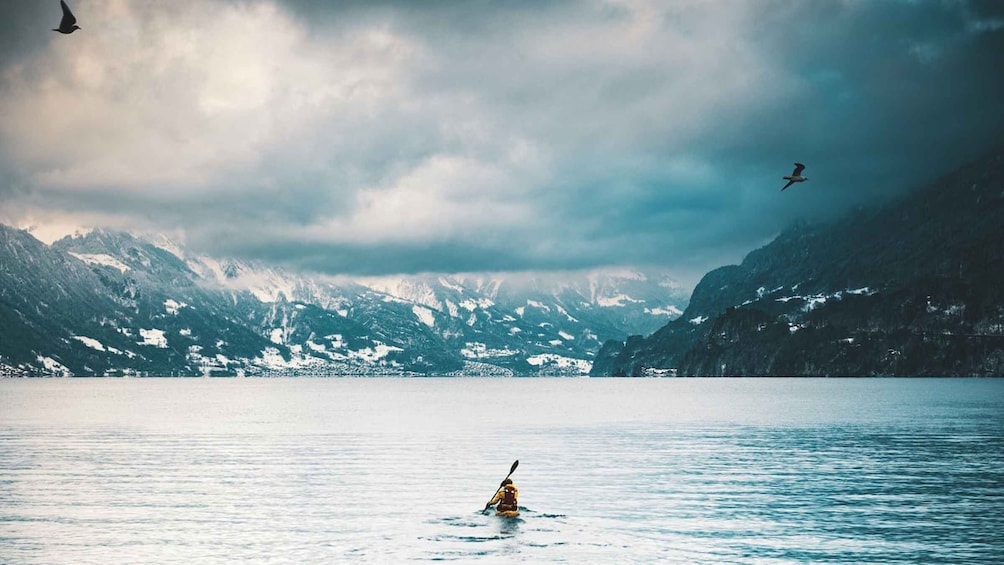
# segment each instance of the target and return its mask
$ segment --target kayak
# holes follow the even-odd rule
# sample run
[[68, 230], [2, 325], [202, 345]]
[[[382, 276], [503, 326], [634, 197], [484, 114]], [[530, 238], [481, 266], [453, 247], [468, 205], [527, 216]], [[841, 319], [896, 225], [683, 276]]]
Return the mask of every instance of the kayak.
[[519, 510], [500, 511], [496, 510], [496, 516], [511, 518], [518, 517], [519, 515]]

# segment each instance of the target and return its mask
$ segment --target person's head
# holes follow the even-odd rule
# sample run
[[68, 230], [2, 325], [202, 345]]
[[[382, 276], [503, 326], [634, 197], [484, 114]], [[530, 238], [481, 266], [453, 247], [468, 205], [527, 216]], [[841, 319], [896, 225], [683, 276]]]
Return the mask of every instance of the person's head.
[[513, 482], [511, 479], [507, 478], [502, 482], [503, 486], [505, 486], [513, 484]]

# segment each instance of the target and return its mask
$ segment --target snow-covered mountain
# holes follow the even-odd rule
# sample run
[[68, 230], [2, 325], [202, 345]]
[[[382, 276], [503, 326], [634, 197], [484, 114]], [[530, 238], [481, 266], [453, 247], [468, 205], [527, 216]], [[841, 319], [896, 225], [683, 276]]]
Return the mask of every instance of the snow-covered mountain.
[[440, 375], [481, 374], [586, 374], [602, 342], [654, 330], [680, 314], [689, 295], [664, 272], [620, 270], [541, 274], [420, 275], [371, 278], [305, 276], [254, 263], [189, 254], [184, 247], [161, 236], [136, 236], [107, 230], [65, 238], [48, 246], [23, 231], [0, 225], [0, 370], [6, 374], [141, 375], [423, 374]]

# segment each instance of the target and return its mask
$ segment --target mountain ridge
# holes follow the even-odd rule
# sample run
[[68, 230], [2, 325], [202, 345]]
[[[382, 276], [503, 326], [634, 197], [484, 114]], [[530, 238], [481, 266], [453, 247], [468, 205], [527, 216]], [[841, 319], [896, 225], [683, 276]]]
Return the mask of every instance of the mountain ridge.
[[684, 314], [646, 338], [640, 336], [604, 343], [590, 374], [594, 376], [700, 375], [1004, 375], [1004, 295], [998, 282], [1004, 274], [1004, 149], [999, 149], [879, 208], [858, 208], [842, 218], [825, 224], [796, 223], [770, 243], [749, 253], [740, 264], [713, 269], [697, 284]]
[[[656, 328], [685, 307], [686, 293], [663, 272], [640, 274], [580, 273], [573, 277], [493, 274], [451, 275], [434, 274], [362, 279], [298, 275], [256, 263], [191, 255], [182, 246], [159, 237], [142, 237], [102, 229], [44, 244], [26, 232], [0, 224], [0, 375], [281, 375], [304, 374], [503, 375], [586, 374], [603, 339]], [[589, 294], [590, 284], [603, 286], [603, 292]]]

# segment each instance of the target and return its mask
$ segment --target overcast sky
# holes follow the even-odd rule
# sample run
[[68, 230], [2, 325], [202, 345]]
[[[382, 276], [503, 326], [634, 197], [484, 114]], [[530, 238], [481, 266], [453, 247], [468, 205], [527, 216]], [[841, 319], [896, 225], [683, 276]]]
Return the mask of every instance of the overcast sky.
[[[46, 237], [80, 226], [168, 232], [207, 254], [261, 259], [319, 272], [369, 274], [580, 269], [618, 265], [666, 266], [691, 285], [708, 269], [737, 261], [797, 219], [822, 220], [923, 184], [998, 145], [1004, 123], [1004, 1], [685, 1], [659, 0], [407, 2], [358, 1], [70, 0], [81, 29], [69, 36], [53, 33], [61, 15], [57, 0], [3, 0], [0, 16], [0, 220]], [[809, 181], [779, 193], [796, 160], [805, 163]]]

